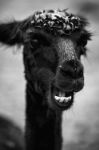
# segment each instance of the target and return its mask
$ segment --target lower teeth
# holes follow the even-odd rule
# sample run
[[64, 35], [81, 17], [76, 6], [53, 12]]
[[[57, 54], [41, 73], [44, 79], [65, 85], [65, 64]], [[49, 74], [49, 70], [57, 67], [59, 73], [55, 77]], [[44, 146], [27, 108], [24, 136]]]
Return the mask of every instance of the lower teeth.
[[61, 103], [65, 102], [63, 103], [65, 103], [71, 100], [71, 96], [67, 97], [64, 97], [54, 96], [55, 100]]

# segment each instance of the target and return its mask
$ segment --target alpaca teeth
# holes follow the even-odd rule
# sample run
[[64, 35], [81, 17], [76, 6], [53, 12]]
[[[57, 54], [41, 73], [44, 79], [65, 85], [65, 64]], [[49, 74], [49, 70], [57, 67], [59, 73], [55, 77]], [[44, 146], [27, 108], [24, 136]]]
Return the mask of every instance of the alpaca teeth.
[[65, 102], [63, 103], [65, 103], [71, 100], [71, 96], [67, 97], [61, 96], [62, 97], [56, 96], [55, 97], [54, 96], [55, 100], [61, 103]]
[[63, 103], [62, 102], [64, 101], [64, 97], [60, 97], [59, 102]]
[[55, 96], [56, 101], [59, 101], [60, 99], [60, 97], [59, 96]]
[[67, 97], [65, 97], [64, 101], [67, 102], [71, 100], [71, 96]]
[[61, 103], [64, 101], [64, 97], [55, 96], [55, 100]]

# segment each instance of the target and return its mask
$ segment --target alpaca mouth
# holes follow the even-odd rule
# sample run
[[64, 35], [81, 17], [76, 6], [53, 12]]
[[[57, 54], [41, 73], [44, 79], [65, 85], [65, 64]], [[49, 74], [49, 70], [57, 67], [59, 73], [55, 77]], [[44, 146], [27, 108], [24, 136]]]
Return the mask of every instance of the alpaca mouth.
[[69, 91], [71, 92], [69, 92], [65, 91], [65, 92], [59, 89], [54, 87], [53, 92], [53, 98], [55, 103], [59, 108], [66, 109], [71, 108], [69, 107], [73, 104], [74, 92]]

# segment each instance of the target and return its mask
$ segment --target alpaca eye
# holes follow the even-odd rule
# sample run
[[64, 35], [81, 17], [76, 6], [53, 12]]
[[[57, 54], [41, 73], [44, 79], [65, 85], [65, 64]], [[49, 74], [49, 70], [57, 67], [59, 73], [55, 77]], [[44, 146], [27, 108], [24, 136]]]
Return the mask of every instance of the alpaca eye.
[[81, 47], [80, 54], [81, 55], [86, 55], [86, 50], [88, 50], [84, 47]]
[[85, 46], [79, 45], [77, 48], [77, 52], [79, 57], [82, 55], [86, 55], [87, 48]]
[[85, 39], [83, 39], [81, 44], [84, 48], [87, 44], [87, 40]]
[[85, 39], [79, 39], [79, 41], [77, 43], [78, 47], [79, 46], [85, 47], [87, 44], [87, 40]]
[[39, 43], [38, 45], [39, 42], [38, 39], [35, 39], [31, 40], [30, 44], [31, 42], [31, 48], [35, 48], [38, 47]]
[[35, 44], [39, 43], [38, 42], [38, 39], [33, 39], [32, 43], [33, 42]]

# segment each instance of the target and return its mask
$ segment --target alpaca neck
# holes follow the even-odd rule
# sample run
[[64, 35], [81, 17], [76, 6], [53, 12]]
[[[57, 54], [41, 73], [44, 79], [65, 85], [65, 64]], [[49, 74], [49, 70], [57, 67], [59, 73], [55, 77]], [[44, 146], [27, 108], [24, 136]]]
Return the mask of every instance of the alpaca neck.
[[48, 108], [48, 106], [41, 103], [43, 100], [42, 96], [41, 96], [35, 92], [35, 90], [28, 84], [27, 83], [26, 94], [26, 135], [25, 133], [26, 139], [26, 150], [41, 150], [39, 149], [48, 150], [60, 150], [61, 148], [61, 113], [59, 112], [54, 111]]

